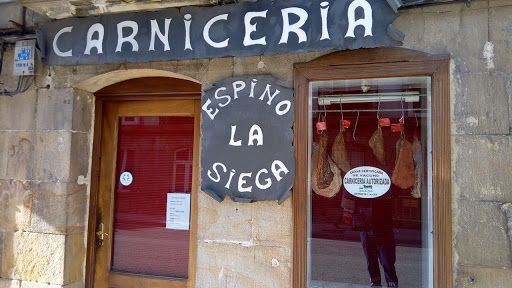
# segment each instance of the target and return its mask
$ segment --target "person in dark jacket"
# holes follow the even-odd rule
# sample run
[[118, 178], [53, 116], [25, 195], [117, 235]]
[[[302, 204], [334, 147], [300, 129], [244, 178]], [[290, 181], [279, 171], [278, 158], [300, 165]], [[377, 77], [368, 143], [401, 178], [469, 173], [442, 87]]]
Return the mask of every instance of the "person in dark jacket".
[[385, 278], [388, 287], [398, 287], [398, 278], [396, 274], [395, 264], [396, 260], [396, 247], [392, 225], [392, 199], [357, 199], [353, 219], [353, 223], [354, 229], [360, 230], [360, 237], [366, 259], [372, 287], [382, 286], [379, 264], [379, 260], [384, 270]]

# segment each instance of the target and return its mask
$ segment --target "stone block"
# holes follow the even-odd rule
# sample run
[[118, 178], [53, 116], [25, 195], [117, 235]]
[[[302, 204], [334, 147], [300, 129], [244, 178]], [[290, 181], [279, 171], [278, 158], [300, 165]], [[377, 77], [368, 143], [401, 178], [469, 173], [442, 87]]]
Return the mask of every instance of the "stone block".
[[[5, 96], [0, 96], [0, 130], [34, 130], [36, 125], [35, 117], [36, 109], [36, 90], [32, 88], [23, 93], [21, 93], [11, 97]], [[15, 89], [10, 89], [3, 87], [9, 91], [14, 91]], [[16, 88], [17, 79], [14, 84]]]
[[506, 6], [510, 6], [510, 1], [508, 0], [489, 0], [489, 7], [492, 8], [500, 8]]
[[455, 284], [454, 288], [490, 288], [488, 287], [497, 288], [508, 288], [512, 282], [512, 270], [508, 269], [495, 269], [483, 267], [468, 267], [462, 266], [457, 269], [456, 273]]
[[451, 95], [454, 97], [453, 120], [456, 134], [469, 134], [502, 135], [509, 134], [510, 129], [509, 110], [507, 88], [507, 81], [502, 75], [490, 74], [487, 73], [483, 74], [470, 74], [461, 75], [459, 89], [455, 95]]
[[92, 136], [88, 133], [77, 132], [73, 132], [71, 135], [70, 168], [69, 171], [69, 182], [76, 182], [80, 176], [87, 177], [89, 170], [89, 163], [91, 156], [91, 147]]
[[463, 10], [466, 6], [465, 3], [458, 2], [454, 3], [443, 4], [433, 5], [429, 5], [422, 7], [422, 12], [425, 13], [438, 13], [455, 12]]
[[454, 50], [449, 49], [452, 53], [451, 58], [455, 61], [456, 69], [462, 72], [472, 72], [492, 70], [492, 59], [486, 59], [484, 56], [484, 49], [487, 49], [486, 44], [488, 40], [488, 28], [489, 18], [486, 9], [464, 9], [461, 14], [461, 19], [460, 30], [457, 37]]
[[9, 139], [11, 133], [9, 132], [4, 131], [0, 131], [0, 179], [6, 179], [7, 167], [7, 163], [9, 155], [9, 154], [8, 137]]
[[[485, 45], [488, 40], [488, 15], [486, 9], [467, 8], [463, 3], [455, 3], [446, 5], [434, 5], [422, 8], [426, 12], [419, 14], [415, 11], [411, 11], [408, 9], [403, 10], [400, 15], [394, 23], [406, 36], [403, 44], [405, 47], [433, 54], [449, 54], [453, 60], [458, 71], [466, 72], [487, 71], [487, 59], [484, 59], [483, 53]], [[485, 4], [474, 5], [478, 7]]]
[[71, 140], [72, 132], [66, 131], [47, 131], [43, 132], [37, 132], [37, 136], [38, 142], [36, 146], [36, 150], [37, 160], [35, 168], [35, 178], [41, 181], [62, 182], [70, 182], [70, 174], [69, 176], [70, 164]]
[[78, 281], [76, 282], [62, 286], [62, 288], [81, 288], [85, 287], [85, 285], [82, 281]]
[[97, 75], [99, 75], [114, 71], [119, 70], [124, 68], [123, 63], [114, 63], [110, 64], [110, 63], [108, 64], [96, 65], [97, 73]]
[[463, 10], [468, 10], [483, 9], [487, 9], [489, 6], [489, 2], [491, 1], [483, 0], [472, 0], [470, 3], [466, 2], [463, 8]]
[[63, 287], [61, 285], [57, 285], [45, 283], [31, 282], [27, 281], [23, 281], [22, 283], [21, 281], [21, 287], [19, 288], [59, 288]]
[[261, 59], [261, 56], [252, 56], [248, 57], [235, 57], [234, 59], [233, 72], [233, 76], [251, 75], [268, 74], [263, 70], [258, 68], [258, 65]]
[[203, 82], [207, 77], [208, 73], [209, 59], [199, 59], [197, 60], [186, 60], [177, 62], [176, 68], [172, 70], [166, 69], [166, 71], [171, 71], [183, 75], [188, 76], [199, 81]]
[[420, 48], [423, 44], [424, 40], [425, 26], [425, 19], [426, 15], [418, 12], [418, 9], [414, 9], [410, 10], [408, 9], [400, 12], [400, 16], [394, 21], [393, 25], [397, 27], [401, 31], [405, 34], [405, 38], [403, 42], [403, 46], [413, 49], [424, 51], [424, 48]]
[[254, 246], [230, 245], [224, 245], [203, 243], [199, 243], [198, 248], [196, 270], [196, 287], [206, 287], [210, 288], [225, 287], [268, 287], [285, 288], [290, 287], [291, 271], [291, 249], [279, 247], [267, 247], [258, 245]]
[[21, 284], [21, 281], [17, 280], [7, 279], [0, 279], [0, 288], [20, 288]]
[[203, 83], [211, 84], [219, 81], [226, 78], [233, 76], [234, 57], [225, 57], [223, 58], [210, 59], [208, 66], [208, 71]]
[[35, 132], [30, 132], [14, 132], [6, 133], [7, 138], [3, 140], [7, 142], [4, 147], [7, 158], [7, 165], [5, 174], [7, 178], [19, 180], [30, 180], [34, 179], [34, 167], [37, 160], [36, 155], [36, 150], [37, 142]]
[[32, 213], [33, 199], [34, 195], [32, 189], [29, 184], [11, 180], [10, 181], [4, 180], [0, 180], [0, 219], [3, 219], [0, 223], [0, 230], [28, 230], [30, 227]]
[[[0, 276], [1, 274], [1, 266], [3, 262], [3, 244], [1, 243], [4, 243], [4, 234], [3, 230], [4, 229], [0, 230]], [[1, 279], [2, 281], [1, 275], [0, 277], [0, 288], [4, 287], [2, 285]], [[5, 283], [3, 284], [7, 286], [7, 284]]]
[[65, 88], [69, 88], [72, 87], [72, 80], [71, 78], [72, 74], [70, 70], [71, 68], [68, 66], [52, 66], [50, 67], [49, 76], [49, 82], [51, 89]]
[[70, 67], [69, 68], [70, 73], [69, 78], [69, 82], [72, 87], [75, 87], [80, 83], [86, 80], [94, 77], [98, 75], [98, 68], [96, 68], [100, 65], [78, 65]]
[[[461, 12], [455, 11], [456, 12], [436, 13], [423, 13], [424, 21], [424, 30], [422, 40], [419, 44], [420, 46], [416, 49], [434, 54], [441, 53], [447, 53], [457, 50], [455, 48], [461, 27]], [[408, 35], [407, 29], [405, 29], [404, 33]], [[403, 25], [396, 27], [401, 29]]]
[[247, 245], [251, 244], [253, 240], [252, 225], [252, 213], [255, 211], [252, 204], [246, 203], [233, 202], [228, 197], [221, 203], [219, 203], [205, 193], [201, 192], [199, 196], [198, 218], [198, 239], [211, 242], [228, 243], [243, 243]]
[[150, 68], [159, 70], [168, 71], [176, 71], [179, 63], [181, 66], [182, 61], [161, 61], [157, 62], [151, 62], [150, 64]]
[[85, 264], [85, 244], [86, 233], [77, 233], [79, 234], [68, 235], [66, 238], [66, 246], [64, 278], [64, 284], [74, 283], [76, 287], [81, 287], [77, 285], [82, 283], [80, 283], [84, 276], [83, 268]]
[[1, 277], [18, 280], [43, 283], [57, 285], [62, 285], [64, 278], [64, 264], [65, 242], [66, 236], [62, 235], [33, 233], [29, 232], [4, 232], [3, 251]]
[[262, 56], [257, 65], [258, 69], [271, 75], [276, 78], [287, 82], [292, 86], [293, 80], [293, 69], [294, 63], [298, 61], [299, 59], [296, 54], [275, 54], [277, 55]]
[[512, 170], [509, 159], [512, 159], [512, 138], [508, 136], [478, 136], [472, 137], [462, 136], [454, 137], [453, 174], [454, 187], [456, 194], [465, 199], [474, 200], [504, 202], [512, 202], [512, 193], [510, 193], [510, 187], [512, 187]]
[[323, 56], [334, 52], [337, 50], [332, 50], [330, 51], [321, 51], [309, 52], [297, 54], [298, 59], [296, 63], [303, 63], [308, 62]]
[[61, 88], [59, 89], [42, 89], [38, 90], [38, 100], [37, 107], [36, 126], [37, 130], [71, 130], [72, 127], [74, 99], [73, 94], [73, 89], [69, 88]]
[[508, 5], [489, 9], [489, 41], [493, 44], [494, 48], [492, 52], [493, 60], [495, 66], [495, 70], [501, 72], [510, 73], [512, 70], [512, 6]]
[[510, 241], [507, 234], [507, 226], [505, 214], [501, 210], [501, 204], [489, 202], [458, 200], [457, 205], [457, 213], [454, 224], [454, 249], [458, 259], [456, 265], [471, 266], [482, 266], [492, 268], [512, 268]]
[[62, 288], [81, 288], [85, 287], [85, 285], [82, 281], [78, 281], [67, 285], [62, 286]]
[[93, 111], [95, 103], [94, 102], [94, 96], [91, 92], [75, 89], [74, 93], [72, 123], [72, 131], [83, 132], [90, 132], [92, 128], [93, 124]]
[[272, 246], [291, 247], [292, 245], [292, 216], [291, 198], [279, 206], [276, 201], [269, 201], [253, 203], [253, 211], [252, 222], [254, 238], [254, 243], [260, 245]]
[[1, 18], [3, 19], [0, 19], [0, 28], [5, 29], [11, 29], [18, 28], [9, 22], [9, 19], [18, 23], [23, 23], [23, 6], [18, 3], [15, 2], [11, 3], [5, 3], [5, 2], [1, 4], [0, 5], [2, 12], [2, 14], [6, 16]]
[[30, 231], [34, 232], [60, 234], [67, 234], [81, 232], [85, 231], [85, 223], [87, 200], [87, 190], [85, 185], [80, 185], [73, 183], [37, 183], [32, 186], [33, 201], [32, 212], [32, 217]]
[[46, 131], [44, 132], [37, 132], [38, 145], [36, 147], [37, 160], [35, 170], [36, 178], [41, 181], [66, 182], [76, 182], [80, 175], [84, 176], [88, 174], [90, 150], [90, 138], [89, 133], [62, 131]]
[[2, 84], [0, 87], [3, 91], [4, 90], [12, 91], [16, 89], [18, 82], [18, 77], [13, 75], [14, 61], [14, 47], [5, 48], [2, 59], [2, 67], [1, 71], [0, 78]]

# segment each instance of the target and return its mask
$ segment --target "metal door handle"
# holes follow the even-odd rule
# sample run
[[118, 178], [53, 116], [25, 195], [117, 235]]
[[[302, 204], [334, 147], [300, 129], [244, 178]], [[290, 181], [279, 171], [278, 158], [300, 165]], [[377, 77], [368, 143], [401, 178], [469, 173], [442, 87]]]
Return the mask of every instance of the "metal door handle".
[[104, 224], [102, 223], [100, 223], [98, 228], [98, 232], [97, 230], [96, 235], [98, 235], [98, 240], [97, 242], [98, 246], [102, 246], [104, 241], [104, 237], [105, 235], [108, 236], [108, 233], [104, 232]]

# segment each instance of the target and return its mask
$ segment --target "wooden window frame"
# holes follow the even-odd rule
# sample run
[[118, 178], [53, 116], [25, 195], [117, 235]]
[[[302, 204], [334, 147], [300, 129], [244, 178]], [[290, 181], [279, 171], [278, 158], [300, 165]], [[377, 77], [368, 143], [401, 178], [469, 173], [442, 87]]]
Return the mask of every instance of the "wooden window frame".
[[307, 246], [308, 194], [309, 122], [309, 84], [313, 81], [422, 76], [431, 76], [432, 94], [431, 100], [432, 122], [432, 151], [433, 231], [434, 235], [433, 252], [434, 288], [445, 288], [453, 286], [452, 265], [451, 151], [450, 128], [450, 60], [448, 55], [431, 55], [409, 49], [397, 48], [375, 48], [336, 52], [306, 63], [296, 64], [294, 68], [295, 131], [294, 138], [296, 165], [296, 174], [292, 197], [293, 231], [292, 288], [307, 288], [307, 279], [308, 251]]
[[[85, 270], [85, 287], [90, 288], [94, 287], [94, 277], [96, 246], [97, 237], [96, 232], [98, 221], [97, 217], [100, 185], [100, 156], [102, 144], [101, 140], [102, 136], [103, 113], [107, 102], [118, 101], [173, 100], [195, 100], [196, 109], [200, 110], [201, 90], [201, 84], [182, 79], [165, 77], [142, 77], [116, 83], [99, 90], [95, 94], [95, 113], [91, 173], [87, 243]], [[174, 279], [177, 281], [166, 282], [167, 287], [184, 287], [191, 288], [195, 286], [195, 272], [197, 248], [197, 213], [199, 185], [196, 176], [193, 180], [192, 187], [190, 225], [189, 274], [188, 279]], [[200, 121], [195, 121], [194, 152], [194, 166], [199, 166], [199, 155]], [[161, 280], [156, 277], [149, 280], [154, 282], [155, 287], [162, 284]], [[115, 275], [115, 281], [123, 281], [123, 275]], [[139, 287], [138, 283], [130, 283], [134, 287]], [[168, 277], [160, 277], [169, 280], [173, 280]], [[149, 93], [147, 87], [152, 87]]]

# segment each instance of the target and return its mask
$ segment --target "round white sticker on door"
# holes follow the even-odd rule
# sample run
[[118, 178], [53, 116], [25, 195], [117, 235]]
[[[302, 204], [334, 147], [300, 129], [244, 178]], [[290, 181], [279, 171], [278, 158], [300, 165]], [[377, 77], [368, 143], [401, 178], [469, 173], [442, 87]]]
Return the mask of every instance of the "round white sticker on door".
[[344, 175], [344, 185], [346, 190], [353, 195], [360, 198], [376, 198], [385, 194], [389, 189], [391, 185], [390, 178], [387, 173], [380, 169], [375, 167], [366, 166], [362, 166], [353, 169]]
[[124, 186], [129, 186], [132, 182], [133, 181], [133, 177], [131, 173], [129, 172], [123, 172], [120, 177], [120, 183]]

